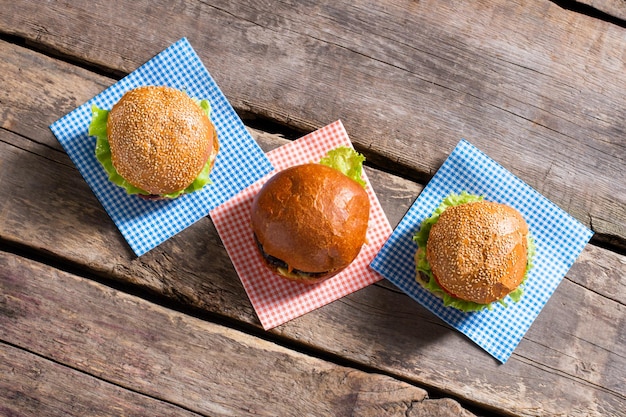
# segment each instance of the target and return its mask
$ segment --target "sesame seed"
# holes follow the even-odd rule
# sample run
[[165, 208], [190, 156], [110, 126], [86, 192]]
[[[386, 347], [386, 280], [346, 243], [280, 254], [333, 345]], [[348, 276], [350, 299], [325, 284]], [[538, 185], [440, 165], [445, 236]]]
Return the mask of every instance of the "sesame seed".
[[452, 295], [466, 300], [484, 304], [503, 298], [520, 284], [524, 276], [526, 255], [526, 238], [528, 227], [521, 215], [515, 210], [502, 204], [484, 201], [464, 204], [449, 208], [442, 213], [437, 223], [432, 227], [427, 247], [427, 257], [436, 278], [441, 287]]
[[107, 124], [107, 132], [111, 148], [112, 162], [119, 174], [132, 184], [154, 194], [162, 194], [175, 192], [185, 188], [195, 179], [204, 166], [213, 148], [214, 127], [202, 109], [184, 92], [168, 87], [147, 86], [129, 90], [112, 109]]

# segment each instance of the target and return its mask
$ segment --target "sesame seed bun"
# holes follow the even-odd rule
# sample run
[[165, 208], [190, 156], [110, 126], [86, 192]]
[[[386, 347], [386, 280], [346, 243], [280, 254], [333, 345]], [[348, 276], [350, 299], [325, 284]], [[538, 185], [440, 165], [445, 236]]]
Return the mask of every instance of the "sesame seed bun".
[[426, 256], [436, 280], [440, 287], [453, 297], [481, 304], [486, 304], [502, 299], [521, 284], [525, 275], [527, 260], [527, 244], [528, 226], [519, 212], [509, 206], [493, 202], [480, 201], [447, 208], [440, 216], [437, 222], [432, 226], [426, 247]]
[[131, 184], [154, 195], [174, 193], [184, 189], [194, 181], [210, 158], [214, 160], [219, 146], [215, 128], [206, 114], [196, 102], [185, 93], [173, 88], [157, 86], [147, 86], [130, 90], [114, 105], [109, 114], [107, 122], [107, 133], [113, 166], [122, 177]]
[[252, 228], [264, 258], [270, 267], [288, 279], [309, 283], [316, 283], [335, 275], [345, 268], [357, 257], [366, 238], [370, 206], [369, 197], [362, 186], [339, 171], [324, 165], [311, 163], [288, 168], [278, 173], [266, 182], [253, 201], [251, 215]]

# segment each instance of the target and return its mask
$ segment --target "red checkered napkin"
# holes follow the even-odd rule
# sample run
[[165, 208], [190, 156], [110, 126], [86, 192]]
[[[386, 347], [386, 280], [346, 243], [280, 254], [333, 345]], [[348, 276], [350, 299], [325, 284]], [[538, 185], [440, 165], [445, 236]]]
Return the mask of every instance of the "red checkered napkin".
[[392, 229], [368, 180], [364, 174], [371, 205], [367, 237], [367, 241], [356, 260], [347, 268], [339, 274], [316, 285], [306, 285], [292, 282], [278, 276], [267, 268], [256, 246], [250, 224], [250, 211], [253, 198], [267, 180], [276, 172], [291, 166], [318, 161], [330, 150], [340, 146], [353, 146], [341, 122], [337, 121], [325, 127], [272, 151], [267, 154], [275, 170], [218, 207], [211, 211], [210, 215], [257, 314], [264, 329], [270, 329], [309, 312], [380, 280], [381, 276], [370, 268], [369, 265], [391, 233]]

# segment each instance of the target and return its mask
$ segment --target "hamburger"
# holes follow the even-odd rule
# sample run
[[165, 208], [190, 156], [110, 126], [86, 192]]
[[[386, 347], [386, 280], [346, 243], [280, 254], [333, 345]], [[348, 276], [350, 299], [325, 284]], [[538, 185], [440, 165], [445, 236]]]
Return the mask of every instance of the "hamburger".
[[251, 211], [251, 225], [257, 245], [265, 262], [270, 269], [287, 279], [306, 284], [318, 283], [341, 272], [356, 258], [365, 242], [370, 210], [370, 202], [362, 177], [362, 164], [365, 158], [349, 147], [341, 147], [331, 151], [318, 163], [309, 163], [291, 167], [279, 172], [267, 181], [253, 199]]
[[443, 299], [444, 305], [468, 312], [492, 308], [493, 303], [498, 302], [506, 306], [505, 296], [516, 302], [522, 297], [524, 283], [532, 264], [535, 248], [528, 226], [521, 214], [513, 208], [504, 204], [486, 201], [481, 197], [465, 192], [448, 196], [435, 211], [433, 215], [424, 221], [414, 238], [419, 247], [415, 255], [417, 280], [426, 290]]
[[123, 188], [129, 194], [135, 194], [145, 199], [174, 199], [183, 194], [198, 191], [210, 182], [209, 175], [215, 161], [219, 147], [217, 132], [210, 119], [210, 107], [207, 100], [194, 100], [183, 91], [163, 86], [144, 86], [127, 91], [109, 112], [92, 105], [92, 119], [88, 133], [96, 138], [95, 156], [107, 173], [110, 181]]

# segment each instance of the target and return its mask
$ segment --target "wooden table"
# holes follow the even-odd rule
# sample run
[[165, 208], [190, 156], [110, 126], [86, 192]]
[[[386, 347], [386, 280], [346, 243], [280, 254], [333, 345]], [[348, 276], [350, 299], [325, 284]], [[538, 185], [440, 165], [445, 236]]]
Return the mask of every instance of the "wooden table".
[[[442, 416], [472, 415], [626, 416], [626, 2], [622, 0], [566, 1], [531, 0], [383, 1], [248, 2], [206, 1], [98, 1], [48, 2], [21, 0], [1, 4], [0, 31], [0, 416], [224, 416], [265, 415]], [[596, 232], [507, 363], [502, 365], [385, 280], [270, 331], [264, 332], [208, 216], [142, 257], [135, 257], [47, 126], [115, 82], [179, 38], [186, 36], [264, 151], [341, 118], [354, 143], [368, 158], [367, 171], [391, 223], [395, 226], [460, 138], [466, 138]]]

